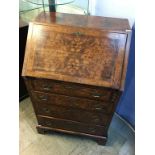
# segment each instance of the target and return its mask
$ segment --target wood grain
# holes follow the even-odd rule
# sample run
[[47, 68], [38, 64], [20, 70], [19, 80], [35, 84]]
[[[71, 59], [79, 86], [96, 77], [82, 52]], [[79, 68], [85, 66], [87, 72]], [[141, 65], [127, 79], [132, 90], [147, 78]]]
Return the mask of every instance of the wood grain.
[[30, 81], [33, 88], [33, 90], [48, 93], [55, 93], [70, 96], [72, 96], [86, 98], [100, 101], [104, 101], [113, 102], [112, 99], [113, 94], [119, 92], [116, 90], [110, 89], [102, 87], [98, 87], [86, 85], [84, 85], [73, 83], [65, 82], [56, 80], [42, 79], [35, 78], [31, 78], [31, 80]]
[[84, 111], [79, 109], [75, 109], [67, 107], [57, 106], [59, 105], [55, 105], [41, 104], [39, 103], [35, 106], [37, 106], [37, 114], [40, 115], [52, 117], [57, 118], [70, 120], [84, 123], [88, 124], [97, 125], [103, 126], [106, 125], [109, 120], [109, 115], [102, 112], [103, 113], [96, 112]]
[[88, 111], [90, 111], [95, 112], [93, 111], [100, 112], [111, 113], [111, 110], [113, 106], [113, 103], [109, 104], [109, 102], [101, 102], [93, 100], [91, 100], [84, 98], [73, 97], [57, 94], [52, 94], [40, 92], [33, 92], [33, 95], [35, 99], [35, 102], [42, 104], [57, 105], [61, 106], [68, 107], [76, 109], [80, 109]]
[[[29, 76], [46, 78], [66, 81], [86, 84], [104, 86], [116, 88], [120, 88], [120, 78], [122, 70], [122, 66], [124, 55], [124, 51], [126, 40], [126, 34], [112, 33], [103, 32], [99, 30], [89, 29], [74, 27], [55, 25], [48, 25], [33, 23], [33, 25], [31, 24], [33, 31], [30, 41], [34, 44], [29, 44], [29, 47], [26, 48], [32, 52], [27, 52], [27, 66], [24, 65], [24, 69], [23, 76]], [[74, 34], [78, 32], [79, 34]]]
[[89, 16], [83, 15], [69, 14], [65, 13], [51, 12], [41, 12], [37, 17], [35, 21], [37, 22], [46, 23], [62, 25], [66, 25], [82, 27], [87, 28], [93, 28], [105, 30], [112, 31], [121, 32], [125, 32], [126, 30], [130, 30], [130, 28], [129, 24], [128, 19], [117, 18], [96, 16]]
[[84, 124], [77, 122], [61, 119], [58, 119], [50, 117], [40, 116], [38, 114], [37, 118], [38, 116], [39, 124], [43, 125], [41, 126], [51, 127], [57, 129], [61, 129], [70, 131], [81, 132], [88, 134], [98, 135], [102, 136], [106, 136], [105, 128], [101, 126], [93, 126], [88, 124]]

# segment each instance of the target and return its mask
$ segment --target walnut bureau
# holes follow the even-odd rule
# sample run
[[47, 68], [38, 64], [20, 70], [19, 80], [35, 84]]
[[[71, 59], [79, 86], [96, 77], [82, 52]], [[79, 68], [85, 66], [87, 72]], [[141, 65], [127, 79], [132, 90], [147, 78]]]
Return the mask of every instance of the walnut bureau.
[[22, 74], [24, 78], [31, 98], [38, 123], [37, 127], [38, 133], [45, 133], [45, 131], [55, 131], [77, 135], [82, 135], [92, 138], [100, 144], [104, 144], [107, 140], [107, 134], [109, 126], [117, 104], [124, 88], [125, 79], [127, 67], [131, 32], [129, 24], [127, 19], [110, 18], [93, 16], [76, 15], [57, 13], [52, 13], [46, 12], [39, 15], [34, 22], [29, 24], [29, 28], [23, 69]]

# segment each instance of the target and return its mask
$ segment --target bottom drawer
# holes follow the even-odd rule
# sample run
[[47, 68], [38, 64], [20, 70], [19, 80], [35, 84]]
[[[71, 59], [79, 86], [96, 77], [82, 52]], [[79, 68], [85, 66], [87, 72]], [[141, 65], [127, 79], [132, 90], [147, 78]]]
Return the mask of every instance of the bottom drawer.
[[77, 122], [61, 119], [57, 119], [52, 117], [47, 117], [37, 116], [39, 125], [45, 126], [46, 127], [50, 127], [56, 129], [60, 129], [64, 130], [77, 132], [89, 134], [101, 136], [105, 136], [106, 134], [106, 132], [105, 127], [101, 126], [94, 126], [90, 125]]

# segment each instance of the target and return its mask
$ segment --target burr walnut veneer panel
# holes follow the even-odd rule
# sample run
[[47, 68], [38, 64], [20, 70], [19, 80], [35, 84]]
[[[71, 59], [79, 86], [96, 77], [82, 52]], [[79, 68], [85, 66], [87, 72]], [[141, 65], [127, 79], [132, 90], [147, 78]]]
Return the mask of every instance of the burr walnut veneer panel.
[[[101, 30], [92, 29], [58, 25], [34, 23], [30, 24], [30, 30], [32, 31], [30, 40], [31, 44], [28, 44], [27, 49], [29, 52], [29, 56], [26, 60], [27, 64], [23, 73], [28, 76], [32, 76], [46, 78], [52, 78], [57, 80], [61, 80], [93, 85], [106, 86], [117, 88], [119, 88], [121, 76], [123, 59], [124, 57], [124, 52], [126, 41], [126, 34], [109, 32], [105, 32]], [[31, 57], [31, 59], [28, 58]]]

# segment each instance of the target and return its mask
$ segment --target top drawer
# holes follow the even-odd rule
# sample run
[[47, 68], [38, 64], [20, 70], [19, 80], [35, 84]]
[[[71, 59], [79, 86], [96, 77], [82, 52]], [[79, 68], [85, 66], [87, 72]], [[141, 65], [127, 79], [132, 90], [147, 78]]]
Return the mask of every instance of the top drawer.
[[112, 90], [104, 88], [96, 88], [92, 86], [83, 85], [79, 84], [68, 83], [66, 82], [56, 81], [44, 79], [34, 79], [31, 81], [32, 83], [33, 90], [38, 91], [50, 93], [55, 93], [67, 95], [69, 96], [82, 97], [98, 100], [106, 101], [110, 101], [114, 102], [115, 98], [113, 98], [114, 90]]

